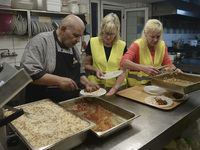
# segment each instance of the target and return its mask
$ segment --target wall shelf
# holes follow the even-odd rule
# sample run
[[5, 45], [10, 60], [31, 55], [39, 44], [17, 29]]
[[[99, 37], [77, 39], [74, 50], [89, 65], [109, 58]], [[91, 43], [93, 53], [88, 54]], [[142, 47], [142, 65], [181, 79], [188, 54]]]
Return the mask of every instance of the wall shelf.
[[[47, 23], [51, 23], [55, 20], [53, 19], [58, 20], [59, 20], [60, 23], [63, 17], [64, 18], [65, 16], [71, 14], [69, 13], [62, 12], [50, 11], [34, 10], [17, 9], [14, 9], [0, 8], [0, 14], [11, 14], [16, 15], [20, 14], [21, 15], [27, 19], [27, 34], [26, 32], [25, 36], [29, 35], [27, 36], [33, 36], [32, 33], [32, 27], [31, 23], [34, 19], [39, 22], [39, 20], [42, 20], [37, 18], [44, 17], [49, 17], [50, 19], [51, 20]], [[86, 22], [85, 19], [85, 15], [83, 14], [75, 14], [77, 15], [85, 22]]]

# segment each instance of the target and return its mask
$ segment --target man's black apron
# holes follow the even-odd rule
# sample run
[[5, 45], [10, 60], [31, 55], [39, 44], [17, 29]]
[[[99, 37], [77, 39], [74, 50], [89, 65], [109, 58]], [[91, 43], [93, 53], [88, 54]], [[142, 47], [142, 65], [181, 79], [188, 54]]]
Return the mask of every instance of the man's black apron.
[[[80, 63], [79, 63], [75, 52], [73, 48], [73, 55], [71, 54], [60, 52], [58, 51], [56, 42], [57, 38], [56, 33], [54, 30], [54, 34], [56, 49], [56, 66], [54, 71], [52, 74], [64, 77], [70, 78], [75, 81], [78, 86], [80, 85]], [[52, 87], [37, 85], [29, 84], [26, 89], [26, 103], [47, 98], [49, 98], [52, 100], [57, 102], [65, 100], [72, 98], [78, 97], [79, 95], [79, 90], [69, 91], [64, 91], [58, 87]]]

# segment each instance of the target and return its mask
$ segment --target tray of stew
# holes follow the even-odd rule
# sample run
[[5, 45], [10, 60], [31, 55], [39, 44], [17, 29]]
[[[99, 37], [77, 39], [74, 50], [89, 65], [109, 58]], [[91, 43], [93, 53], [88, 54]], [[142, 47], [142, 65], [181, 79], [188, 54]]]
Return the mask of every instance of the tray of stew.
[[67, 108], [67, 109], [71, 110], [96, 124], [97, 125], [92, 128], [91, 127], [92, 132], [98, 137], [100, 138], [102, 137], [106, 137], [122, 128], [126, 127], [126, 126], [131, 124], [134, 119], [139, 116], [139, 115], [117, 106], [98, 97], [82, 96], [84, 97], [80, 97], [73, 99], [60, 102], [60, 104]]

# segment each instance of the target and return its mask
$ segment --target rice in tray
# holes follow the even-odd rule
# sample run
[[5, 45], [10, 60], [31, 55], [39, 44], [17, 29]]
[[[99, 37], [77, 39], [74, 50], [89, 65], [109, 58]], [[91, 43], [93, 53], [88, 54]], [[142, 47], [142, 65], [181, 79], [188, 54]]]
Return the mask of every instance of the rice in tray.
[[[23, 108], [25, 112], [26, 111], [34, 115], [31, 116], [23, 115], [15, 120], [11, 122], [14, 126], [30, 144], [34, 147], [43, 147], [61, 140], [75, 133], [84, 129], [89, 126], [89, 123], [83, 120], [72, 113], [66, 110], [60, 106], [56, 104], [51, 101], [40, 101], [38, 102], [26, 105], [17, 108]], [[7, 116], [14, 112], [11, 111], [6, 111], [4, 116]]]

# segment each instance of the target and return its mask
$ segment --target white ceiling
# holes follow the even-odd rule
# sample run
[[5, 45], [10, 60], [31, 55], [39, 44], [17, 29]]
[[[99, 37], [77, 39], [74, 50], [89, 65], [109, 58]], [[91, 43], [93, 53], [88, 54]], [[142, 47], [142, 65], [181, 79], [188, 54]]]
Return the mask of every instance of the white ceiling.
[[164, 1], [166, 0], [105, 0], [111, 2], [124, 3], [133, 3], [137, 2], [144, 3], [152, 3], [157, 2]]

